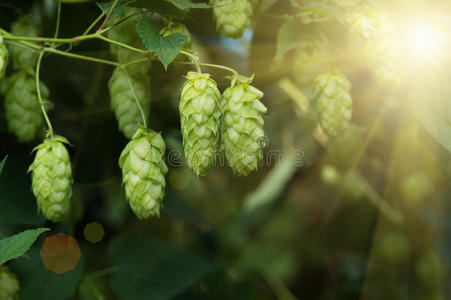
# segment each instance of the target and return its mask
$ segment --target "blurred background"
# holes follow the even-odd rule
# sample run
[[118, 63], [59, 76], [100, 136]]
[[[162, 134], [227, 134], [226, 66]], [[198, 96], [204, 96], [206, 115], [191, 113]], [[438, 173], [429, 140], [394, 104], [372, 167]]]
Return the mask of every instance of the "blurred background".
[[[295, 63], [296, 49], [292, 49], [280, 60], [276, 60], [278, 34], [288, 15], [296, 14], [298, 0], [263, 0], [255, 16], [255, 27], [238, 40], [228, 39], [217, 33], [211, 9], [191, 9], [184, 20], [194, 39], [193, 47], [202, 61], [231, 66], [247, 76], [255, 73], [254, 85], [265, 93], [262, 102], [267, 106], [265, 158], [258, 171], [246, 177], [234, 177], [230, 168], [217, 166], [204, 178], [198, 178], [184, 162], [178, 106], [184, 76], [192, 66], [172, 64], [166, 72], [159, 61], [152, 64], [150, 126], [163, 134], [170, 154], [166, 194], [161, 217], [139, 221], [128, 207], [121, 184], [121, 172], [116, 161], [128, 140], [118, 130], [107, 90], [112, 67], [54, 55], [46, 56], [42, 63], [41, 80], [48, 86], [53, 107], [49, 112], [55, 132], [69, 139], [74, 178], [71, 218], [65, 223], [51, 223], [38, 213], [27, 170], [33, 158], [31, 151], [44, 138], [44, 132], [31, 143], [20, 143], [7, 129], [4, 113], [0, 108], [0, 157], [9, 156], [0, 181], [0, 236], [8, 236], [28, 228], [46, 226], [52, 230], [41, 237], [29, 253], [8, 265], [19, 278], [21, 299], [413, 299], [432, 300], [451, 299], [449, 264], [451, 249], [451, 221], [450, 192], [451, 163], [449, 154], [450, 134], [448, 57], [438, 59], [416, 52], [409, 39], [411, 33], [416, 44], [426, 25], [445, 33], [438, 50], [448, 50], [450, 2], [444, 1], [369, 1], [389, 15], [402, 43], [403, 72], [400, 87], [395, 91], [376, 85], [369, 69], [362, 66], [351, 48], [346, 47], [346, 27], [327, 20], [320, 24], [335, 47], [334, 62], [352, 83], [353, 121], [343, 138], [328, 141], [318, 130], [314, 111], [308, 109], [312, 92], [299, 85], [297, 77], [303, 75], [302, 67]], [[44, 267], [39, 252], [45, 237], [57, 233], [64, 233], [77, 239], [82, 255], [74, 270], [58, 276]], [[32, 11], [40, 17], [44, 36], [53, 36], [56, 8], [56, 1], [0, 1], [0, 27], [6, 30], [21, 13]], [[94, 2], [63, 4], [60, 37], [78, 36], [101, 12]], [[108, 45], [100, 41], [86, 41], [74, 46], [73, 52], [112, 60]], [[222, 91], [230, 84], [222, 70], [208, 69]], [[161, 28], [164, 20], [156, 14], [152, 21]], [[100, 224], [91, 235], [87, 225], [93, 222]]]

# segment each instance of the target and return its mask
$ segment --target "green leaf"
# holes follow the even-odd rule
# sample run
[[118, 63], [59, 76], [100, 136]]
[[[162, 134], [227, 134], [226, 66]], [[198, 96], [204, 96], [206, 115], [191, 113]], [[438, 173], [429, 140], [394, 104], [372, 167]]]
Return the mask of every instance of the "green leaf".
[[211, 8], [212, 6], [205, 3], [195, 3], [190, 0], [166, 0], [176, 6], [178, 8], [184, 10], [182, 9], [195, 8]]
[[7, 261], [18, 257], [24, 254], [31, 246], [36, 240], [39, 236], [42, 233], [49, 230], [48, 228], [37, 228], [39, 229], [27, 230], [13, 236], [5, 238], [0, 241], [0, 266]]
[[289, 51], [295, 48], [303, 46], [306, 42], [314, 33], [314, 29], [312, 25], [306, 25], [302, 23], [299, 19], [289, 19], [282, 25], [278, 33], [277, 42], [277, 51], [275, 59], [279, 59], [285, 55]]
[[192, 285], [207, 274], [218, 268], [213, 264], [200, 257], [185, 250], [176, 247], [166, 242], [146, 235], [130, 234], [123, 234], [113, 239], [109, 248], [109, 252], [112, 260], [117, 269], [110, 277], [110, 284], [113, 290], [123, 299], [132, 299], [137, 300], [152, 299], [156, 300], [172, 298]]
[[68, 299], [73, 294], [76, 287], [82, 276], [84, 267], [83, 255], [74, 270], [61, 274], [57, 274], [45, 268], [40, 257], [40, 252], [38, 247], [32, 247], [28, 253], [27, 257], [22, 257], [14, 260], [11, 266], [12, 271], [19, 277], [20, 285], [20, 299], [46, 300], [50, 299], [55, 300], [59, 300]]
[[[119, 1], [116, 5], [111, 15], [113, 18], [121, 16], [123, 14], [125, 7], [135, 1]], [[105, 14], [109, 12], [114, 1], [110, 1], [108, 2], [98, 2], [96, 3], [97, 5]]]
[[137, 27], [137, 32], [146, 48], [151, 52], [154, 52], [162, 63], [166, 70], [167, 67], [179, 53], [183, 46], [187, 38], [185, 35], [178, 33], [174, 33], [169, 35], [165, 37], [161, 37], [159, 33], [156, 28], [148, 17], [143, 16], [138, 20]]
[[165, 0], [137, 0], [130, 4], [130, 6], [144, 8], [152, 12], [157, 13], [165, 17], [169, 17], [179, 19], [184, 17], [186, 13], [182, 10], [178, 8], [173, 4]]
[[6, 162], [8, 156], [3, 157], [5, 158], [0, 162], [0, 174], [2, 174], [3, 169]]

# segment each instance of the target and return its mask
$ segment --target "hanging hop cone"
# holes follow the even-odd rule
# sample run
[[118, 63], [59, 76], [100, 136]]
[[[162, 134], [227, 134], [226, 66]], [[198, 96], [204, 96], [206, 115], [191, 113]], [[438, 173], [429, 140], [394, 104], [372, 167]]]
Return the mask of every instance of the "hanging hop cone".
[[315, 89], [315, 94], [316, 108], [318, 120], [322, 128], [327, 135], [332, 138], [341, 135], [348, 128], [352, 115], [352, 99], [350, 93], [351, 83], [346, 79], [345, 75], [337, 71], [331, 71], [320, 75], [316, 78]]
[[150, 78], [147, 76], [138, 76], [135, 74], [128, 74], [131, 85], [135, 91], [135, 95], [131, 88], [125, 72], [122, 68], [118, 67], [114, 71], [109, 81], [109, 88], [111, 100], [111, 104], [119, 124], [119, 129], [127, 138], [131, 139], [139, 127], [143, 124], [142, 116], [134, 96], [136, 95], [143, 110], [146, 118], [150, 107]]
[[217, 30], [224, 34], [227, 37], [237, 39], [241, 37], [244, 31], [252, 26], [253, 12], [253, 7], [252, 3], [248, 0], [211, 0], [211, 4], [213, 7], [213, 13], [216, 20]]
[[0, 82], [4, 79], [6, 70], [8, 64], [9, 58], [9, 53], [7, 48], [2, 37], [0, 35]]
[[374, 78], [379, 85], [383, 87], [388, 87], [395, 88], [400, 84], [401, 72], [401, 57], [400, 44], [397, 39], [395, 31], [388, 16], [381, 12], [371, 9], [366, 14], [356, 13], [348, 14], [346, 19], [350, 29], [350, 41], [354, 47], [361, 50], [360, 55], [373, 74]]
[[[15, 69], [33, 69], [36, 65], [38, 57], [37, 53], [27, 48], [20, 45], [8, 44], [9, 49], [11, 58]], [[16, 20], [11, 26], [11, 32], [13, 35], [31, 37], [35, 37], [39, 36], [40, 32], [38, 24], [34, 20], [32, 15], [28, 14], [21, 17]]]
[[16, 275], [10, 271], [7, 267], [3, 266], [4, 267], [0, 267], [0, 299], [7, 300], [11, 300], [18, 299], [18, 293], [20, 288], [19, 283], [19, 282]]
[[209, 74], [205, 74], [194, 72], [190, 72], [186, 75], [187, 80], [184, 84], [179, 105], [181, 126], [183, 138], [183, 144], [188, 165], [198, 176], [205, 176], [213, 163], [219, 137], [219, 128], [220, 110], [219, 108], [220, 94], [215, 81], [211, 79]]
[[169, 171], [163, 159], [166, 147], [165, 143], [160, 134], [153, 131], [140, 128], [133, 137], [133, 138], [127, 145], [121, 154], [119, 161], [119, 165], [122, 170], [123, 182], [125, 186], [126, 198], [130, 205], [133, 211], [139, 219], [147, 219], [155, 215], [159, 216], [160, 208], [162, 204], [166, 182], [164, 175]]
[[[143, 45], [136, 31], [136, 26], [138, 19], [138, 14], [117, 25], [106, 33], [108, 38], [137, 48], [142, 48]], [[116, 56], [120, 63], [126, 63], [144, 58], [144, 56], [136, 51], [132, 51], [116, 45], [110, 44], [110, 50], [113, 55]], [[148, 75], [151, 65], [150, 61], [129, 65], [127, 68], [130, 73], [134, 73], [137, 75]], [[126, 7], [122, 16], [113, 18], [110, 19], [109, 25], [112, 25], [121, 19], [130, 16], [141, 11], [137, 8]]]
[[221, 105], [222, 116], [221, 123], [221, 139], [222, 147], [226, 158], [235, 175], [247, 175], [251, 172], [257, 169], [259, 160], [263, 156], [262, 143], [264, 139], [263, 121], [262, 114], [266, 113], [267, 109], [260, 100], [264, 96], [261, 91], [250, 85], [252, 79], [244, 78], [248, 80], [238, 81], [238, 85], [233, 82], [237, 80], [232, 80], [232, 86], [228, 88], [224, 91]]
[[38, 207], [43, 213], [46, 218], [54, 222], [62, 221], [69, 211], [70, 207], [70, 200], [72, 193], [72, 169], [69, 154], [64, 144], [70, 144], [63, 136], [54, 136], [45, 139], [43, 143], [37, 146], [34, 150], [37, 150], [35, 158], [29, 169], [32, 173], [32, 189], [37, 201]]
[[[35, 137], [42, 127], [43, 118], [39, 101], [37, 94], [36, 87], [35, 77], [31, 75], [26, 71], [18, 71], [9, 77], [0, 89], [5, 98], [4, 104], [8, 129], [17, 136], [19, 141], [24, 142], [30, 141]], [[49, 92], [45, 85], [41, 83], [41, 94], [42, 98], [46, 98], [49, 96]]]

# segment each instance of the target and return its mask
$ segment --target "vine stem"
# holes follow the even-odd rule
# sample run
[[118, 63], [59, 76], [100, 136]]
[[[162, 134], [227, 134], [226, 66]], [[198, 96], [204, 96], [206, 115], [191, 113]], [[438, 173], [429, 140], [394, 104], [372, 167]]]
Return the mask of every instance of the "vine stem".
[[58, 37], [60, 28], [61, 12], [62, 3], [59, 1], [58, 0], [57, 12], [57, 16], [55, 28], [54, 38], [56, 38]]
[[127, 69], [123, 66], [121, 66], [125, 73], [130, 89], [131, 90], [135, 101], [141, 114], [142, 119], [144, 128], [147, 129], [147, 122], [145, 114], [143, 109], [136, 94], [136, 92], [131, 82]]
[[102, 30], [106, 25], [111, 16], [111, 15], [114, 10], [116, 5], [117, 5], [118, 1], [119, 0], [115, 0], [109, 10], [104, 20], [101, 25], [97, 31], [98, 33], [102, 31]]
[[195, 65], [198, 73], [201, 73], [201, 70], [198, 57], [197, 57], [194, 55], [186, 51], [182, 50], [179, 52], [184, 55], [189, 57]]
[[35, 78], [36, 82], [36, 89], [39, 102], [44, 118], [48, 126], [50, 136], [53, 136], [53, 128], [50, 121], [46, 111], [44, 105], [42, 98], [40, 86], [40, 68], [42, 59], [45, 52], [44, 50], [40, 52], [37, 63], [36, 70], [36, 74]]
[[[231, 68], [224, 66], [215, 64], [205, 63], [198, 62], [199, 65], [202, 66], [215, 68], [225, 70], [230, 72], [234, 75], [238, 75], [239, 73], [235, 70]], [[191, 65], [196, 64], [193, 62], [186, 62], [178, 61], [174, 61], [171, 63], [184, 64]], [[130, 64], [133, 63], [135, 62], [130, 62]]]
[[83, 33], [82, 36], [86, 36], [92, 29], [105, 15], [105, 14], [103, 11], [88, 27]]

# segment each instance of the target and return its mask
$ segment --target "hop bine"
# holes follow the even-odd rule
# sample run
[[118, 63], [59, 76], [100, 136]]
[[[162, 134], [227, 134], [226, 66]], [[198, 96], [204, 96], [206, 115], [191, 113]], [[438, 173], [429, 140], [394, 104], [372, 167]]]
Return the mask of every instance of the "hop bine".
[[183, 144], [188, 165], [197, 175], [206, 175], [213, 162], [217, 147], [219, 136], [219, 128], [220, 110], [219, 108], [220, 94], [215, 81], [211, 79], [209, 74], [193, 72], [189, 72], [186, 76], [187, 80], [184, 84], [179, 105], [181, 126], [183, 138]]
[[119, 165], [122, 170], [123, 178], [123, 183], [125, 186], [126, 198], [130, 205], [133, 211], [139, 219], [147, 219], [154, 215], [159, 216], [160, 208], [162, 204], [166, 182], [164, 175], [169, 171], [163, 159], [166, 147], [165, 143], [160, 134], [153, 131], [140, 128], [135, 134], [132, 139], [127, 145], [121, 154], [119, 161]]
[[147, 76], [139, 76], [133, 73], [128, 74], [129, 82], [127, 78], [126, 70], [118, 67], [114, 71], [109, 82], [109, 88], [111, 100], [111, 105], [114, 111], [119, 124], [119, 128], [128, 139], [132, 138], [134, 134], [142, 123], [143, 122], [141, 113], [135, 99], [135, 93], [139, 102], [147, 117], [147, 113], [150, 107], [150, 78]]
[[[221, 106], [221, 110], [223, 115], [221, 121], [221, 139], [222, 145], [226, 158], [234, 173], [238, 175], [247, 175], [258, 167], [258, 162], [261, 158], [263, 154], [261, 142], [264, 135], [263, 127], [264, 123], [263, 119], [261, 115], [266, 113], [267, 109], [260, 100], [263, 96], [262, 92], [256, 88], [250, 85], [252, 79], [247, 78], [237, 79], [232, 80], [232, 86], [228, 88], [224, 91]], [[238, 84], [234, 85], [237, 80]]]
[[217, 29], [221, 32], [227, 37], [237, 39], [241, 37], [244, 31], [252, 26], [253, 12], [253, 4], [248, 0], [212, 0], [210, 2], [213, 7], [213, 11], [215, 19], [216, 19]]
[[[38, 54], [20, 45], [10, 44], [9, 47], [11, 59], [16, 70], [17, 69], [34, 69], [38, 58]], [[40, 33], [39, 27], [34, 20], [32, 14], [27, 14], [17, 19], [11, 26], [11, 33], [16, 36], [37, 37]]]
[[[34, 138], [42, 127], [43, 118], [38, 97], [36, 91], [36, 84], [34, 76], [23, 70], [17, 72], [10, 76], [2, 86], [1, 91], [5, 97], [5, 103], [4, 101], [8, 129], [16, 135], [19, 140], [23, 142], [30, 141]], [[41, 93], [43, 98], [47, 98], [49, 96], [49, 92], [45, 85], [41, 83]]]
[[315, 88], [315, 97], [318, 120], [322, 128], [327, 135], [332, 138], [343, 134], [348, 127], [352, 116], [352, 99], [350, 93], [351, 84], [350, 83], [343, 74], [338, 71], [331, 71], [319, 75], [316, 79]]
[[37, 201], [38, 207], [48, 219], [54, 222], [63, 220], [69, 211], [70, 207], [70, 200], [72, 193], [72, 171], [69, 154], [64, 144], [70, 144], [63, 136], [54, 136], [43, 140], [45, 141], [34, 149], [37, 150], [35, 158], [29, 169], [32, 173], [32, 189]]

